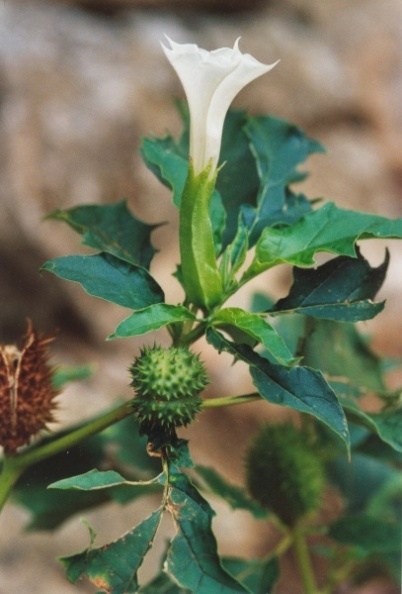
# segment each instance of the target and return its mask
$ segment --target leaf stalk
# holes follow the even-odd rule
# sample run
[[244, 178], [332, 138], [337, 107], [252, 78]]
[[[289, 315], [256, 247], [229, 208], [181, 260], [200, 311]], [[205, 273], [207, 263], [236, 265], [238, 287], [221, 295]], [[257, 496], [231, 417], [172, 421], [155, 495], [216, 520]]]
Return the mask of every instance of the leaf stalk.
[[214, 408], [226, 406], [230, 406], [238, 404], [242, 404], [253, 401], [260, 400], [261, 396], [257, 393], [251, 393], [249, 394], [234, 396], [219, 398], [215, 398], [204, 400], [202, 404], [202, 409], [209, 408]]

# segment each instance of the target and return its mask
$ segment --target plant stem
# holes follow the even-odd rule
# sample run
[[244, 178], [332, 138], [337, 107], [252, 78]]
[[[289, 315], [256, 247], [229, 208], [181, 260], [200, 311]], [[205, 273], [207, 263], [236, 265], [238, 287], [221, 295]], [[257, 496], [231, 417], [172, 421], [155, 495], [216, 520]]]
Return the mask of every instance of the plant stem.
[[240, 404], [257, 400], [261, 400], [261, 396], [257, 393], [252, 393], [243, 395], [208, 399], [204, 400], [202, 404], [202, 408], [213, 408], [233, 405]]
[[162, 463], [163, 471], [165, 475], [165, 481], [163, 493], [162, 507], [165, 509], [167, 505], [169, 495], [171, 487], [170, 485], [170, 481], [169, 462], [166, 453], [162, 456]]
[[205, 323], [201, 322], [186, 334], [185, 332], [178, 343], [182, 346], [188, 346], [192, 344], [198, 340], [204, 334], [205, 330]]
[[69, 432], [42, 445], [40, 443], [22, 453], [15, 456], [4, 458], [2, 471], [0, 477], [0, 511], [1, 511], [13, 486], [25, 470], [30, 466], [37, 463], [77, 445], [83, 440], [100, 432], [116, 422], [132, 414], [132, 409], [129, 402], [123, 404], [89, 421], [85, 424]]
[[291, 547], [293, 543], [293, 539], [291, 534], [287, 533], [286, 534], [271, 553], [270, 553], [269, 557], [275, 557], [279, 558]]
[[40, 444], [15, 458], [19, 464], [25, 468], [66, 450], [76, 445], [85, 439], [100, 432], [116, 422], [132, 414], [132, 409], [129, 403], [125, 403], [105, 413], [74, 430], [41, 446]]
[[3, 463], [2, 471], [0, 477], [0, 511], [2, 510], [6, 502], [12, 488], [17, 481], [21, 475], [24, 469], [19, 466], [12, 458], [4, 458]]
[[318, 592], [312, 567], [311, 560], [304, 534], [297, 524], [292, 531], [295, 552], [296, 558], [303, 584], [304, 592], [306, 594], [316, 594]]

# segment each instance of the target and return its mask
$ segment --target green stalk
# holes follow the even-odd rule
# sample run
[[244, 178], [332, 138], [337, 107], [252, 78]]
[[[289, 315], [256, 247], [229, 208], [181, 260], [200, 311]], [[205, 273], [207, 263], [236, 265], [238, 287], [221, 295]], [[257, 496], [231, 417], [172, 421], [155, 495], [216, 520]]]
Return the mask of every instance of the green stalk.
[[24, 470], [19, 465], [15, 463], [15, 459], [11, 458], [4, 458], [3, 463], [2, 471], [0, 477], [0, 513], [3, 508], [11, 491], [12, 488], [19, 478]]
[[201, 322], [197, 326], [186, 333], [184, 331], [182, 338], [177, 343], [183, 346], [188, 346], [192, 344], [204, 335], [205, 331], [205, 323]]
[[311, 560], [304, 534], [297, 524], [292, 530], [293, 540], [297, 563], [303, 584], [304, 594], [317, 594], [318, 592], [312, 567]]
[[103, 414], [65, 435], [41, 446], [40, 444], [36, 447], [23, 453], [14, 459], [26, 468], [56, 454], [60, 453], [76, 445], [85, 439], [100, 432], [116, 422], [123, 419], [132, 413], [132, 409], [130, 403], [125, 403]]
[[208, 408], [213, 408], [241, 404], [261, 399], [261, 396], [257, 393], [252, 393], [243, 395], [218, 398], [207, 399], [203, 401], [202, 406], [203, 409]]
[[130, 403], [125, 403], [105, 413], [83, 425], [62, 436], [42, 445], [40, 443], [20, 454], [10, 457], [5, 457], [3, 464], [2, 472], [0, 476], [0, 511], [1, 511], [13, 486], [25, 470], [29, 467], [77, 445], [85, 439], [98, 433], [120, 420], [121, 420], [133, 413]]

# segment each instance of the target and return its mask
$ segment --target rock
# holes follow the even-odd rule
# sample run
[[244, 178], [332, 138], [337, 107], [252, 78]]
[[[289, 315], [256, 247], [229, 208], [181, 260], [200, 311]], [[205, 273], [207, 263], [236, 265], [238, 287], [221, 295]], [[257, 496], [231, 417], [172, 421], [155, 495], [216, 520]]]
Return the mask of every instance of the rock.
[[71, 4], [103, 14], [115, 14], [125, 10], [135, 8], [140, 8], [150, 10], [175, 10], [179, 9], [187, 13], [194, 11], [203, 11], [211, 13], [216, 13], [251, 12], [257, 9], [263, 2], [263, 0], [250, 0], [247, 3], [242, 0], [188, 0], [184, 3], [180, 0], [77, 0], [73, 0]]

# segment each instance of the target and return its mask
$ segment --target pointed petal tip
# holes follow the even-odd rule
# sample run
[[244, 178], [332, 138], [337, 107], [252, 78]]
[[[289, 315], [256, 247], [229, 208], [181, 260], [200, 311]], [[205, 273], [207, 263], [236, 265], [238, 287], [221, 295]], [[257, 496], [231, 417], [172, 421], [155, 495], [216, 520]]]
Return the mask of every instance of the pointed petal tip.
[[165, 33], [164, 32], [164, 36], [168, 42], [169, 42], [171, 46], [174, 44], [173, 40]]
[[170, 48], [165, 46], [163, 40], [160, 41], [160, 46], [161, 44], [162, 48], [165, 52], [170, 50], [173, 46], [173, 42], [165, 32], [164, 35], [164, 36], [168, 42], [169, 42], [171, 47]]
[[241, 36], [239, 36], [235, 41], [233, 48], [233, 50], [237, 51], [241, 51], [239, 49], [239, 43], [241, 39]]
[[267, 72], [270, 70], [271, 70], [280, 63], [281, 60], [280, 59], [276, 60], [274, 63], [267, 65], [266, 65], [268, 69]]

